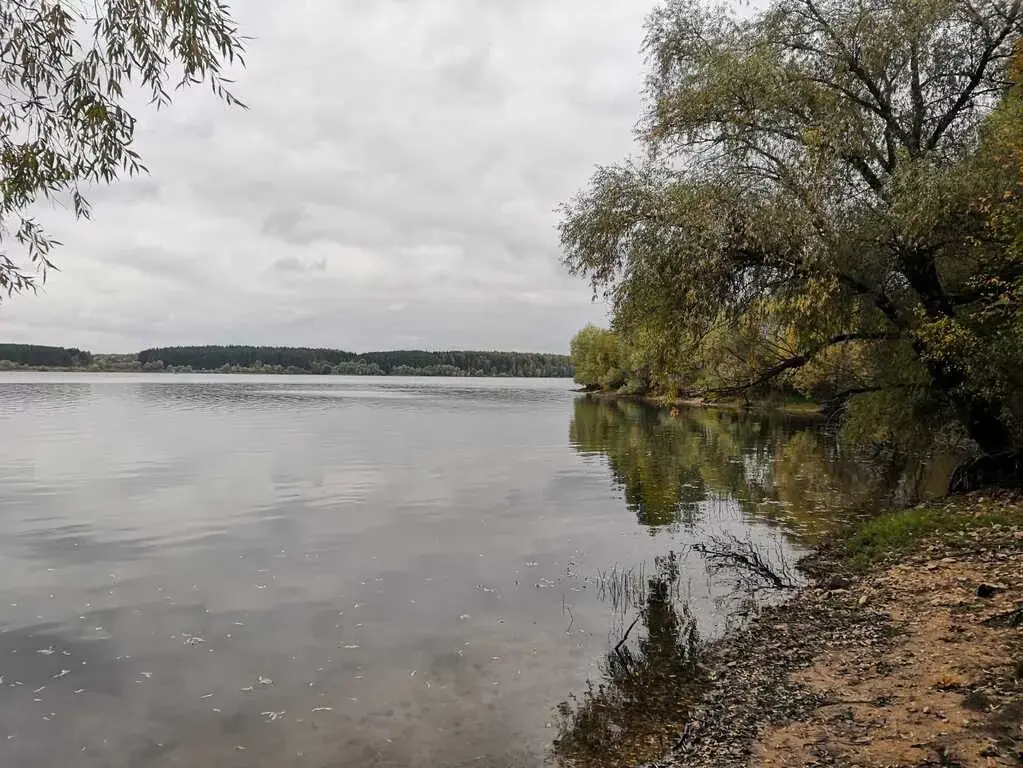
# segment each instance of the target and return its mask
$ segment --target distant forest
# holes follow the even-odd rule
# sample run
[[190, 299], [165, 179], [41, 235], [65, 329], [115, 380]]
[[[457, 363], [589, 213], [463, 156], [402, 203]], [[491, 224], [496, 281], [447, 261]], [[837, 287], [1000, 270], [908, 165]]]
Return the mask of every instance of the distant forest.
[[89, 352], [74, 348], [70, 348], [17, 344], [0, 344], [0, 364], [6, 368], [21, 366], [54, 367], [63, 368], [80, 368], [87, 367], [94, 362], [93, 355]]
[[459, 351], [432, 352], [422, 351], [391, 351], [360, 354], [332, 349], [291, 347], [217, 346], [170, 347], [147, 349], [133, 355], [115, 355], [93, 354], [84, 350], [32, 345], [0, 344], [0, 369], [33, 368], [52, 368], [103, 371], [143, 371], [360, 375], [536, 377], [572, 377], [573, 371], [568, 356], [536, 353]]

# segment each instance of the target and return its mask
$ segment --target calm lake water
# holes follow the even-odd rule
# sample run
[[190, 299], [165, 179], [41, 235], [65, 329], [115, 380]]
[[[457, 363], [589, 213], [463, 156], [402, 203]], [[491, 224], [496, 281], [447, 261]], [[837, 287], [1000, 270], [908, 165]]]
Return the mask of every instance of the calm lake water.
[[[537, 766], [549, 761], [559, 727], [558, 704], [607, 673], [606, 655], [642, 610], [646, 578], [674, 551], [672, 586], [706, 637], [722, 630], [733, 584], [689, 548], [726, 533], [750, 539], [780, 557], [792, 557], [820, 524], [822, 510], [871, 498], [875, 476], [843, 458], [817, 426], [800, 420], [700, 411], [673, 418], [665, 412], [580, 398], [565, 380], [479, 380], [11, 373], [0, 376], [0, 765], [9, 768], [119, 766]], [[642, 642], [645, 617], [627, 642]]]

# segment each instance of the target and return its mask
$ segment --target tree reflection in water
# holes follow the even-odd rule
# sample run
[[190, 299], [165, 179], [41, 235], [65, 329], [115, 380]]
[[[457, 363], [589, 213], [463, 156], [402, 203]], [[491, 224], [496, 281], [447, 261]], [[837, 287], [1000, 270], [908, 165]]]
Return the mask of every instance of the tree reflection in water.
[[699, 522], [709, 503], [726, 499], [739, 505], [749, 517], [779, 521], [789, 533], [811, 539], [824, 532], [837, 521], [872, 512], [884, 506], [943, 494], [956, 457], [886, 455], [877, 458], [859, 455], [842, 445], [819, 418], [778, 413], [754, 413], [704, 408], [685, 408], [677, 418], [666, 411], [630, 401], [577, 398], [569, 438], [580, 454], [604, 458], [639, 524], [653, 528], [669, 525], [691, 526]]
[[[774, 522], [789, 536], [809, 543], [849, 517], [870, 514], [888, 505], [943, 493], [955, 457], [886, 456], [869, 458], [850, 453], [818, 418], [691, 408], [677, 414], [631, 402], [581, 398], [577, 399], [569, 438], [578, 452], [605, 461], [629, 511], [652, 533], [665, 526], [692, 530], [720, 515]], [[695, 621], [679, 589], [679, 556], [673, 552], [656, 559], [655, 573], [615, 569], [598, 578], [598, 595], [613, 606], [619, 627], [601, 663], [601, 680], [559, 706], [559, 732], [553, 749], [557, 763], [567, 766], [616, 766], [653, 760], [668, 752], [702, 686], [698, 662], [700, 644]], [[781, 574], [786, 589], [793, 583], [781, 560], [757, 549], [762, 543], [750, 541], [748, 549], [740, 547], [741, 562], [753, 562]], [[702, 551], [711, 569], [728, 565], [736, 554], [713, 537]], [[750, 572], [768, 585], [780, 578], [767, 578], [754, 567]]]
[[[559, 705], [559, 731], [554, 748], [555, 757], [564, 765], [610, 766], [649, 758], [663, 753], [671, 747], [670, 735], [680, 730], [685, 721], [687, 692], [694, 697], [701, 687], [697, 664], [699, 641], [696, 625], [684, 601], [678, 599], [679, 567], [676, 555], [672, 553], [656, 558], [656, 571], [646, 581], [645, 600], [636, 619], [624, 628], [618, 641], [606, 655], [601, 664], [602, 682], [588, 687], [584, 694]], [[622, 582], [612, 589], [602, 589], [601, 594], [612, 601], [617, 613], [625, 614], [631, 604], [640, 576], [633, 572], [617, 572], [610, 577]]]

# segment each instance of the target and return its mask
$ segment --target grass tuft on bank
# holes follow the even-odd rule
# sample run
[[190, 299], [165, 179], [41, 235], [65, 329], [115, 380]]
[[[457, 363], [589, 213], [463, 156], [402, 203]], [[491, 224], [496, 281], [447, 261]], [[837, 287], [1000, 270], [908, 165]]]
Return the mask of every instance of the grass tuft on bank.
[[1006, 494], [972, 494], [928, 503], [911, 508], [892, 511], [866, 521], [851, 531], [844, 543], [846, 560], [853, 569], [862, 571], [877, 563], [903, 554], [919, 546], [922, 541], [932, 537], [953, 538], [999, 526], [1023, 526], [1023, 500], [1019, 496]]

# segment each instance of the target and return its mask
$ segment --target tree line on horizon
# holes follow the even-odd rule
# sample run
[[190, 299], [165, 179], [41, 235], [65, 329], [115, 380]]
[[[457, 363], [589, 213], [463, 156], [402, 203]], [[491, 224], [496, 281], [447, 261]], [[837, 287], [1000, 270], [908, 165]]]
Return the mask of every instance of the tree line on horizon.
[[114, 370], [289, 373], [295, 374], [514, 377], [571, 378], [573, 371], [568, 356], [555, 354], [487, 351], [443, 351], [437, 352], [410, 350], [358, 353], [322, 348], [219, 345], [152, 348], [135, 354], [117, 355], [95, 354], [74, 348], [16, 344], [0, 344], [0, 368], [30, 367], [93, 370]]
[[560, 228], [565, 264], [612, 304], [611, 328], [585, 328], [571, 344], [578, 382], [592, 388], [709, 399], [797, 393], [834, 404], [851, 436], [880, 447], [948, 440], [974, 446], [978, 459], [970, 470], [977, 483], [1023, 480], [1023, 5], [1013, 0], [863, 0], [774, 0], [757, 13], [739, 14], [701, 0], [661, 0], [648, 20], [646, 108], [637, 130], [645, 151], [636, 158], [598, 169], [585, 189], [563, 207]]
[[31, 366], [61, 368], [86, 368], [94, 363], [94, 356], [90, 352], [74, 348], [21, 344], [0, 344], [0, 367]]

